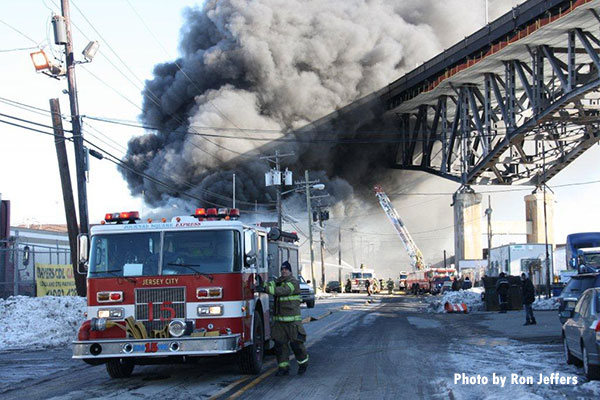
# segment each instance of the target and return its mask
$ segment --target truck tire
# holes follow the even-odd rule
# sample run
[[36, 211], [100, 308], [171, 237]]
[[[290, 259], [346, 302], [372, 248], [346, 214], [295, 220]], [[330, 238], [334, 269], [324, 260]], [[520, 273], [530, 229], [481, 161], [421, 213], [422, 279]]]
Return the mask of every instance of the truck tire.
[[306, 302], [307, 308], [314, 308], [315, 304], [315, 300], [314, 299], [312, 300], [307, 300]]
[[253, 344], [241, 350], [238, 356], [238, 362], [240, 369], [243, 374], [247, 374], [254, 375], [259, 374], [262, 368], [264, 357], [264, 330], [263, 321], [258, 309], [254, 311], [253, 328]]
[[108, 373], [110, 377], [118, 379], [130, 377], [135, 365], [133, 361], [129, 359], [117, 358], [109, 359], [106, 363], [106, 368]]

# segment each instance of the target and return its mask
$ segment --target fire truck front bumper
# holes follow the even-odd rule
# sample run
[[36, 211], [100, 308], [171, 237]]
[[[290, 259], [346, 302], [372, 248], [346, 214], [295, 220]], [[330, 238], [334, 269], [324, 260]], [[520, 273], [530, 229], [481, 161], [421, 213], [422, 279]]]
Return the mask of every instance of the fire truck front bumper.
[[233, 334], [211, 337], [188, 337], [161, 339], [120, 339], [77, 341], [73, 342], [73, 358], [86, 360], [99, 359], [133, 357], [155, 357], [178, 356], [211, 356], [234, 353], [241, 349], [241, 334]]

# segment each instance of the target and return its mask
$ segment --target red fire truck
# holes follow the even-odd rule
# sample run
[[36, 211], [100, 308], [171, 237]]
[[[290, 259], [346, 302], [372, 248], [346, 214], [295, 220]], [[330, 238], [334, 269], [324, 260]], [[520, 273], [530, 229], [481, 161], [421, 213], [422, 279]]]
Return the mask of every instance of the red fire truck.
[[261, 371], [265, 349], [271, 347], [271, 307], [268, 295], [255, 291], [256, 286], [277, 273], [282, 261], [288, 261], [298, 275], [298, 259], [297, 234], [242, 224], [237, 209], [198, 208], [193, 216], [184, 216], [141, 223], [137, 212], [107, 213], [101, 225], [93, 226], [89, 236], [79, 236], [79, 261], [87, 265], [88, 310], [87, 319], [79, 329], [77, 340], [73, 342], [73, 357], [94, 365], [104, 363], [110, 376], [114, 378], [129, 377], [135, 364], [148, 363], [167, 358], [176, 363], [193, 357], [210, 356], [236, 353], [242, 373], [256, 374]]

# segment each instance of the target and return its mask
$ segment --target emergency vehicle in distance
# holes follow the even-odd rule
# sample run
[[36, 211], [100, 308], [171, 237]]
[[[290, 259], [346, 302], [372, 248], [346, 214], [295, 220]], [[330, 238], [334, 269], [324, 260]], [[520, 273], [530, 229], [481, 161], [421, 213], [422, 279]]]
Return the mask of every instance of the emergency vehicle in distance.
[[292, 266], [294, 276], [298, 276], [298, 235], [273, 228], [269, 230], [240, 222], [238, 209], [198, 208], [193, 216], [183, 216], [157, 222], [139, 223], [139, 212], [107, 213], [102, 224], [91, 227], [90, 238], [80, 235], [78, 254], [81, 263], [87, 263], [88, 318], [80, 327], [77, 338], [73, 343], [73, 357], [94, 365], [105, 363], [108, 374], [115, 379], [130, 376], [136, 364], [145, 364], [160, 360], [179, 362], [194, 357], [236, 354], [242, 373], [256, 374], [261, 371], [265, 349], [272, 347], [271, 332], [271, 318], [273, 303], [266, 293], [256, 292], [256, 286], [277, 275], [282, 261], [288, 261]]
[[426, 268], [421, 270], [409, 272], [406, 281], [407, 290], [415, 294], [424, 293], [431, 293], [433, 294], [438, 293], [441, 288], [440, 283], [447, 280], [452, 280], [456, 274], [456, 270], [453, 268]]
[[352, 293], [367, 292], [366, 282], [367, 278], [372, 286], [371, 288], [372, 292], [376, 293], [380, 292], [378, 286], [379, 284], [375, 276], [375, 273], [373, 269], [364, 268], [364, 265], [361, 264], [361, 269], [354, 269], [351, 274], [351, 289]]

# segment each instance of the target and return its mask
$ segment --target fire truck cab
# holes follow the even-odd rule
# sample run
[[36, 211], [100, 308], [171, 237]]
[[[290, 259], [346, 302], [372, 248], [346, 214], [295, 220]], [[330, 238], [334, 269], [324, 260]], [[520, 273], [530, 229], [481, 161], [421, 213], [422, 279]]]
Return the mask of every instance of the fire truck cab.
[[261, 371], [265, 349], [271, 345], [271, 315], [268, 294], [256, 291], [256, 287], [271, 277], [279, 275], [280, 262], [288, 260], [293, 266], [298, 266], [297, 235], [244, 224], [238, 220], [238, 209], [200, 209], [192, 216], [183, 216], [157, 222], [150, 220], [140, 224], [138, 212], [107, 214], [101, 225], [91, 227], [90, 238], [82, 236], [79, 241], [79, 259], [87, 264], [87, 283], [88, 303], [87, 320], [83, 323], [73, 344], [73, 357], [94, 365], [104, 363], [110, 376], [114, 378], [129, 377], [136, 363], [151, 363], [155, 360], [169, 358], [174, 362], [180, 362], [192, 357], [212, 356], [235, 353], [243, 373], [256, 374]]

